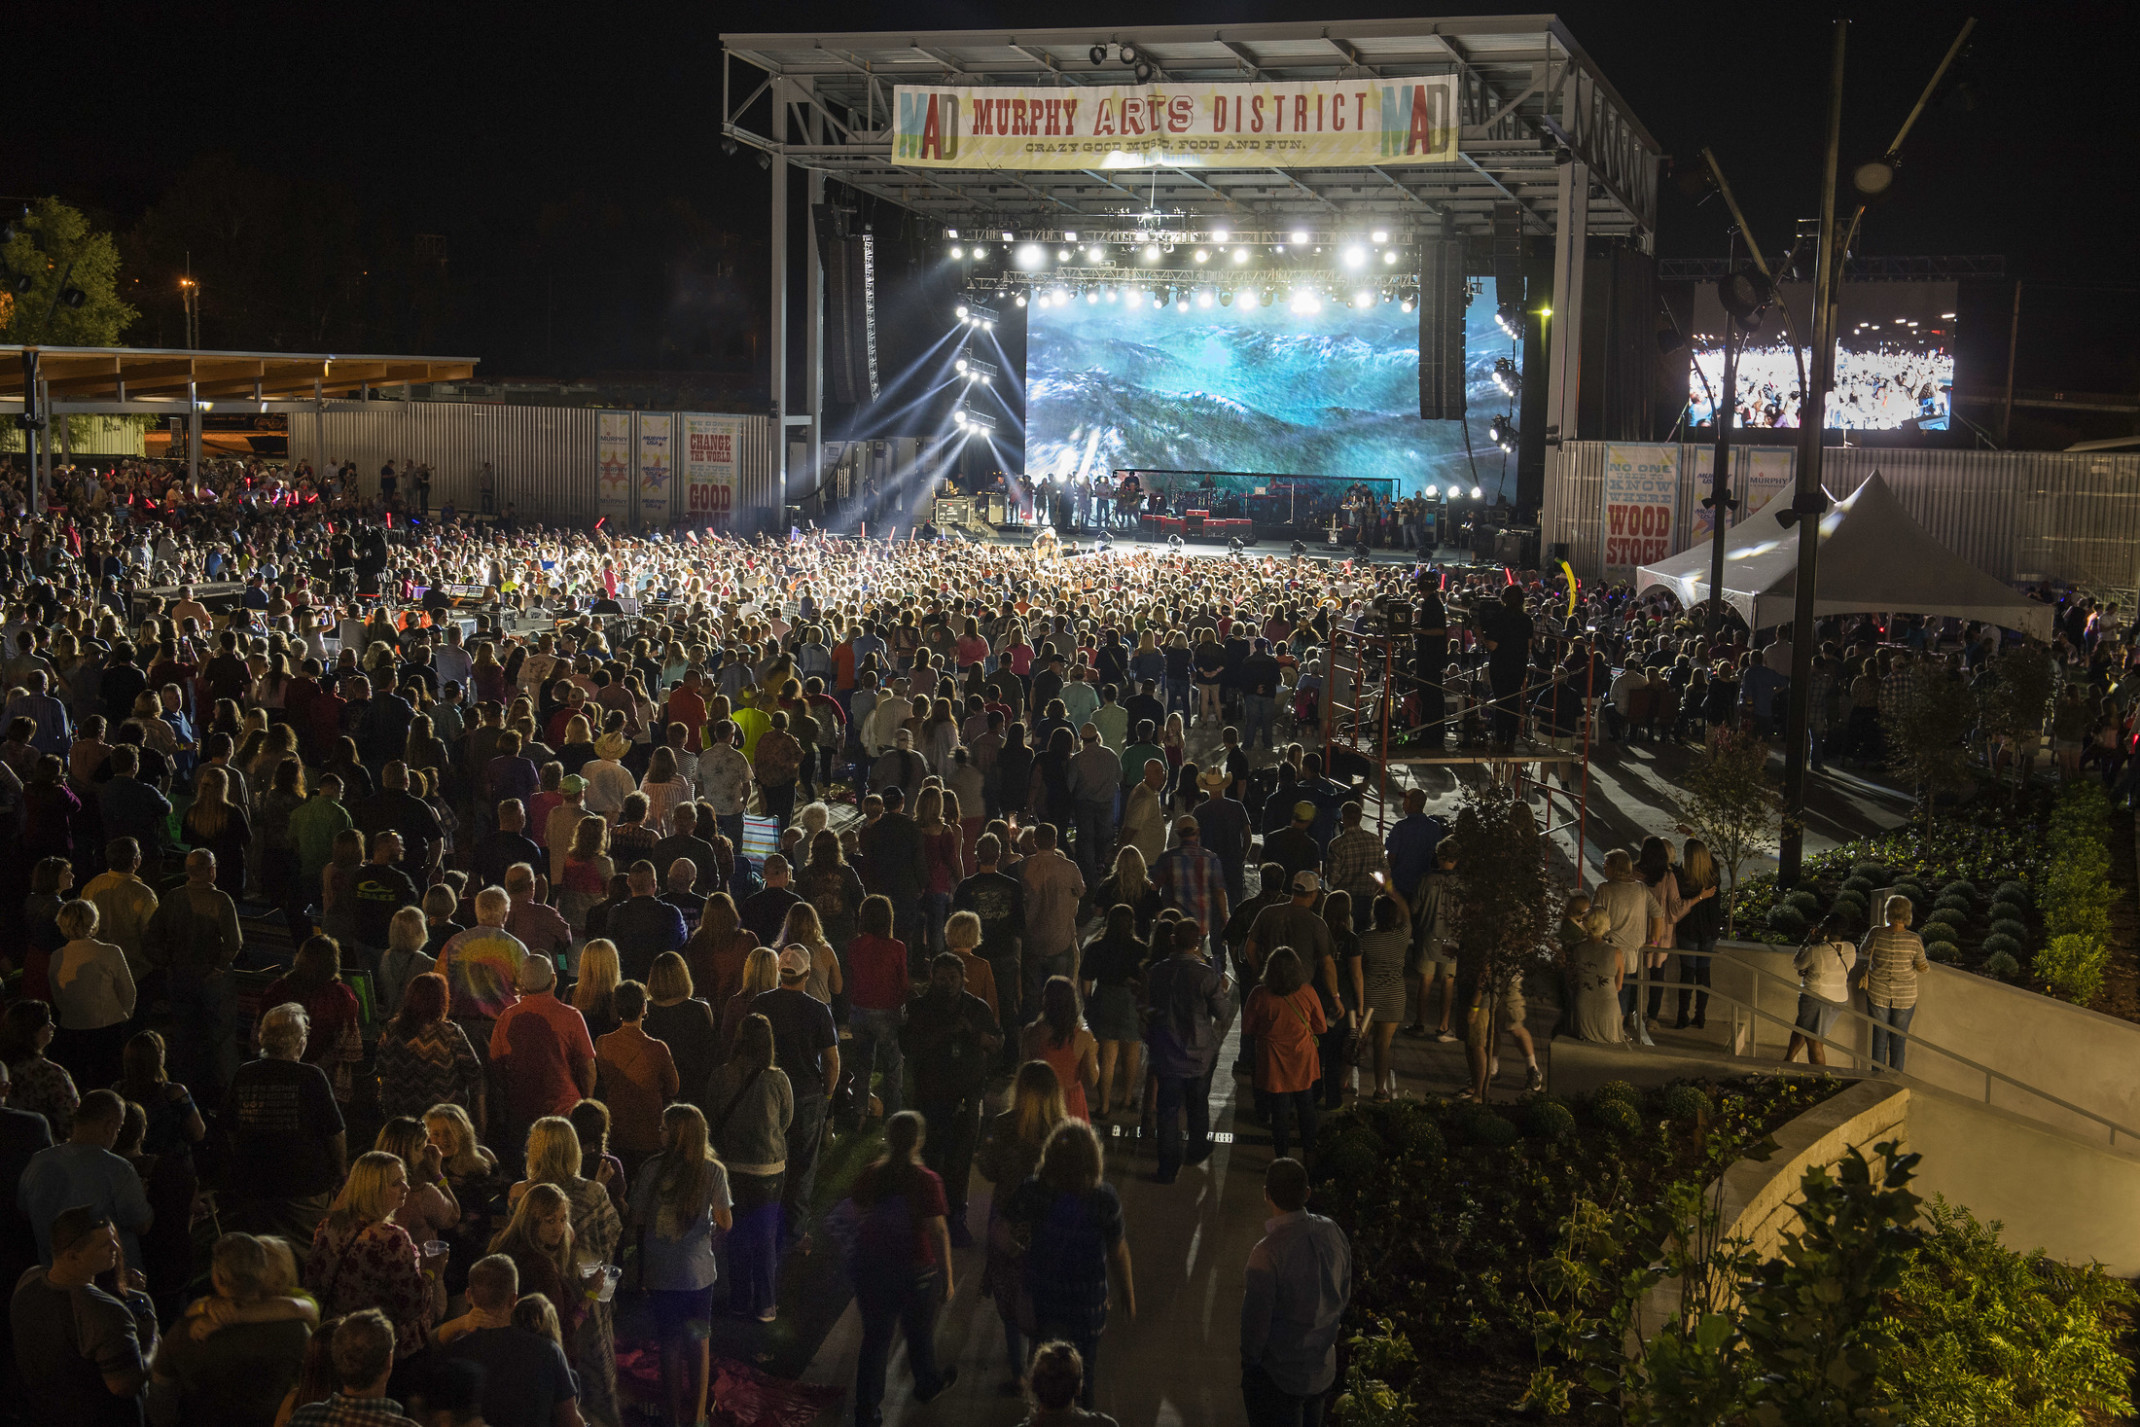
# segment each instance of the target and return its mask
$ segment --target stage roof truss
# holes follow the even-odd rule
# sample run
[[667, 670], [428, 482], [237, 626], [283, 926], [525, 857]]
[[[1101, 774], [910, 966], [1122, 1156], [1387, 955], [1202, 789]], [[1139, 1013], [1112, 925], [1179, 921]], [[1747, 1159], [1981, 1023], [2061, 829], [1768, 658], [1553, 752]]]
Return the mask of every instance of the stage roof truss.
[[[1444, 223], [1458, 235], [1488, 235], [1495, 207], [1513, 201], [1534, 230], [1554, 231], [1559, 220], [1558, 164], [1573, 156], [1590, 168], [1584, 208], [1589, 233], [1625, 236], [1647, 250], [1654, 227], [1659, 146], [1557, 18], [1534, 16], [1152, 28], [856, 34], [740, 34], [724, 36], [722, 134], [949, 227], [982, 219], [1005, 226], [1070, 225], [1064, 214], [1078, 215], [1093, 226], [1146, 205], [1205, 222], [1260, 218], [1273, 225], [1330, 214], [1351, 222]], [[891, 161], [892, 87], [905, 82], [1067, 87], [1135, 82], [1117, 56], [1125, 43], [1154, 68], [1154, 82], [1278, 82], [1363, 75], [1391, 79], [1453, 73], [1458, 76], [1460, 162], [1399, 177], [1385, 168], [1030, 171], [933, 170], [894, 166]], [[767, 110], [775, 102], [821, 122], [786, 125], [806, 142], [778, 141]], [[1106, 62], [1093, 66], [1087, 52], [1097, 43], [1107, 47]]]
[[40, 381], [56, 406], [70, 409], [91, 404], [105, 410], [137, 402], [144, 411], [185, 404], [190, 389], [197, 401], [234, 399], [274, 402], [349, 395], [369, 386], [469, 380], [479, 363], [476, 358], [362, 354], [307, 354], [45, 346], [0, 346], [0, 401], [19, 403], [24, 395], [24, 352], [35, 351]]

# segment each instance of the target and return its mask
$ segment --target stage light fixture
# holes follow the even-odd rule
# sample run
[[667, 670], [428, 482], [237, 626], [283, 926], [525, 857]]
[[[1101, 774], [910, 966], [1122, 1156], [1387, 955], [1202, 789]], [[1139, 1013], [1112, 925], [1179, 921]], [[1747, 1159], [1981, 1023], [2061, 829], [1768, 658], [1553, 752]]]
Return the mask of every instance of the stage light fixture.
[[1028, 299], [1025, 294], [1021, 293], [1015, 298], [1015, 306], [1022, 308], [1028, 306]]
[[1089, 261], [1096, 262], [1103, 261], [1105, 254], [1104, 248], [1098, 244], [1094, 244], [1087, 250], [1086, 255]]
[[1065, 231], [1062, 236], [1064, 241], [1071, 244], [1077, 243], [1079, 234], [1074, 231]]
[[1232, 261], [1237, 265], [1244, 264], [1248, 261], [1249, 253], [1245, 247], [1238, 247], [1233, 250]]
[[1270, 288], [1264, 288], [1260, 295], [1260, 304], [1267, 307], [1273, 304], [1275, 297], [1275, 290]]
[[1231, 232], [1222, 226], [1211, 231], [1211, 239], [1213, 243], [1222, 245], [1228, 241]]
[[963, 259], [965, 255], [962, 247], [958, 245], [954, 245], [950, 250], [950, 255], [954, 260]]
[[1304, 245], [1308, 242], [1308, 234], [1302, 230], [1293, 230], [1290, 235], [1290, 242], [1297, 246]]
[[972, 250], [973, 256], [977, 259], [985, 257], [987, 250], [986, 246], [976, 245]]
[[1146, 296], [1138, 289], [1130, 289], [1127, 294], [1125, 300], [1128, 306], [1133, 308], [1142, 307]]
[[1397, 261], [1399, 255], [1395, 249], [1386, 249], [1383, 254], [1383, 260], [1386, 265], [1394, 265]]
[[[734, 156], [739, 149], [733, 137], [724, 137], [721, 143], [722, 152], [727, 156]], [[13, 232], [9, 232], [7, 241], [11, 241]]]
[[959, 230], [954, 227], [948, 227], [945, 231], [945, 237], [952, 239], [958, 239], [960, 236]]
[[1521, 338], [1523, 330], [1523, 313], [1519, 303], [1512, 302], [1501, 302], [1497, 308], [1495, 316], [1496, 323], [1506, 335], [1512, 338]]
[[1344, 249], [1342, 254], [1344, 263], [1349, 267], [1356, 268], [1362, 265], [1365, 261], [1366, 256], [1364, 250], [1356, 245]]
[[1469, 491], [1470, 499], [1479, 500], [1483, 498], [1482, 488], [1475, 486]]
[[1213, 305], [1213, 294], [1207, 290], [1199, 293], [1196, 298], [1196, 306], [1207, 309]]
[[1749, 323], [1771, 300], [1773, 291], [1768, 279], [1757, 269], [1749, 265], [1726, 275], [1717, 284], [1718, 300], [1728, 313], [1743, 324]]
[[1112, 303], [1118, 301], [1119, 295], [1118, 289], [1111, 286], [1106, 288], [1104, 293], [1105, 301]]
[[1137, 62], [1138, 52], [1133, 44], [1124, 43], [1118, 47], [1118, 57], [1120, 62], [1126, 65], [1132, 65]]
[[977, 383], [990, 386], [997, 369], [993, 364], [973, 357], [962, 355], [956, 365], [956, 369], [969, 384]]
[[1015, 236], [1013, 232], [1009, 231], [1001, 231], [999, 236], [1002, 242], [1009, 244], [1015, 240]]
[[1409, 313], [1413, 311], [1415, 304], [1413, 298], [1408, 294], [1399, 300], [1400, 312]]
[[1107, 57], [1107, 50], [1104, 43], [1095, 43], [1088, 52], [1090, 62], [1095, 66], [1103, 65]]
[[1504, 452], [1515, 452], [1519, 438], [1519, 432], [1514, 423], [1505, 416], [1495, 416], [1489, 426], [1489, 438]]
[[1371, 232], [1371, 241], [1378, 245], [1386, 243], [1389, 237], [1387, 230], [1378, 229]]
[[1148, 84], [1154, 76], [1156, 71], [1150, 63], [1140, 60], [1133, 67], [1134, 76], [1139, 84]]
[[1156, 262], [1161, 258], [1161, 250], [1160, 245], [1153, 243], [1147, 245], [1144, 250], [1145, 261]]
[[1289, 309], [1297, 315], [1313, 315], [1321, 311], [1322, 305], [1320, 297], [1312, 291], [1301, 289], [1294, 292], [1289, 301]]
[[1072, 255], [1070, 249], [1062, 249], [1057, 251], [1057, 261], [1060, 263], [1066, 263], [1070, 261]]
[[1027, 244], [1017, 250], [1015, 261], [1018, 267], [1029, 270], [1039, 269], [1045, 262], [1045, 253], [1037, 244]]
[[1493, 378], [1496, 385], [1505, 395], [1516, 396], [1520, 389], [1521, 373], [1515, 362], [1509, 357], [1496, 358], [1493, 369]]
[[1193, 256], [1194, 261], [1198, 263], [1208, 262], [1209, 254], [1207, 250], [1200, 248], [1194, 251]]
[[1374, 305], [1375, 296], [1372, 291], [1364, 289], [1354, 294], [1353, 303], [1356, 309], [1364, 310]]
[[1224, 290], [1219, 295], [1219, 301], [1222, 306], [1230, 306], [1234, 298], [1234, 293], [1230, 290]]
[[962, 320], [968, 317], [969, 313], [969, 309], [965, 304], [961, 304], [955, 307], [955, 316]]
[[1085, 294], [1085, 300], [1090, 304], [1097, 304], [1100, 299], [1098, 290], [1088, 289]]

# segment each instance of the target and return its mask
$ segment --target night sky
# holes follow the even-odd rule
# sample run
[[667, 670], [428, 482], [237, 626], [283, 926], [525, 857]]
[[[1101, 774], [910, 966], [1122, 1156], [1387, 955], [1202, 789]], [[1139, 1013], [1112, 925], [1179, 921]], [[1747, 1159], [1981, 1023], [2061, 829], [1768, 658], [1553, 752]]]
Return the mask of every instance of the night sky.
[[[490, 375], [684, 367], [750, 369], [762, 309], [766, 178], [748, 153], [729, 159], [717, 149], [721, 31], [982, 27], [1063, 22], [1061, 12], [1009, 5], [805, 3], [778, 6], [564, 7], [39, 5], [12, 16], [13, 93], [0, 195], [59, 194], [126, 235], [144, 317], [129, 340], [176, 342], [175, 305], [165, 297], [182, 250], [206, 269], [203, 345], [218, 346], [217, 330], [269, 333], [291, 347], [397, 342], [481, 356]], [[1931, 112], [1911, 140], [1896, 197], [1870, 215], [1860, 249], [1883, 254], [2004, 254], [2009, 272], [2033, 283], [2140, 286], [2128, 259], [2140, 220], [2140, 125], [2132, 99], [2140, 9], [2120, 2], [1983, 7], [1960, 95]], [[1815, 210], [1829, 10], [1796, 5], [1572, 4], [1559, 13], [1667, 152], [1691, 162], [1702, 143], [1714, 144], [1759, 231], [1773, 243]], [[1853, 6], [1845, 164], [1883, 148], [1969, 8], [1938, 3]], [[2134, 294], [2042, 288], [2024, 325], [2021, 384], [2132, 390]], [[349, 255], [316, 236], [326, 226], [363, 249], [363, 282], [322, 303], [257, 293], [245, 313], [218, 310], [249, 277], [216, 277], [215, 265], [331, 263]], [[1093, 7], [1095, 35], [1117, 22], [1218, 24], [1417, 13], [1416, 6], [1236, 3]], [[1666, 185], [1658, 247], [1664, 255], [1719, 255], [1726, 231], [1720, 205], [1694, 206]], [[445, 236], [451, 277], [438, 293], [404, 271], [413, 234]]]

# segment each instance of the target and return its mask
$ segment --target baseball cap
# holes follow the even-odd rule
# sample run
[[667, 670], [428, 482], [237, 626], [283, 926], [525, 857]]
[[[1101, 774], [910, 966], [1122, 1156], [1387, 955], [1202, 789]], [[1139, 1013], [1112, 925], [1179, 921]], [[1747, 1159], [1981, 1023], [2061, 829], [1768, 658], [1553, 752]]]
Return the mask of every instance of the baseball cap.
[[1313, 894], [1320, 890], [1320, 883], [1318, 875], [1314, 871], [1302, 870], [1294, 873], [1290, 884], [1292, 892], [1296, 894]]
[[559, 786], [560, 792], [565, 795], [583, 794], [586, 786], [585, 781], [579, 774], [567, 775], [560, 779]]
[[807, 976], [812, 969], [811, 957], [801, 945], [790, 945], [781, 951], [777, 965], [782, 978]]
[[54, 1219], [48, 1232], [52, 1251], [55, 1256], [66, 1253], [111, 1222], [110, 1215], [89, 1205], [77, 1205], [64, 1208]]
[[1294, 820], [1311, 822], [1316, 818], [1318, 811], [1317, 805], [1311, 801], [1303, 800], [1298, 802], [1293, 806], [1292, 816]]

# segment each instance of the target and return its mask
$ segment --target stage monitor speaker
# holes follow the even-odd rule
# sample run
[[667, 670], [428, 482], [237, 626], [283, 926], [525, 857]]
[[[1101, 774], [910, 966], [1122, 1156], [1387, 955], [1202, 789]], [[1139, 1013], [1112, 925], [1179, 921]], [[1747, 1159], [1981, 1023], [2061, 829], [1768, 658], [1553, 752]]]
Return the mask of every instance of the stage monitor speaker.
[[1468, 301], [1464, 244], [1458, 240], [1431, 238], [1421, 243], [1421, 268], [1419, 292], [1419, 346], [1420, 416], [1430, 420], [1462, 420], [1465, 414], [1465, 311]]
[[839, 403], [860, 404], [875, 400], [879, 390], [875, 327], [874, 236], [871, 232], [849, 233], [849, 211], [821, 203], [813, 209], [813, 221], [824, 277], [824, 366], [830, 395]]

